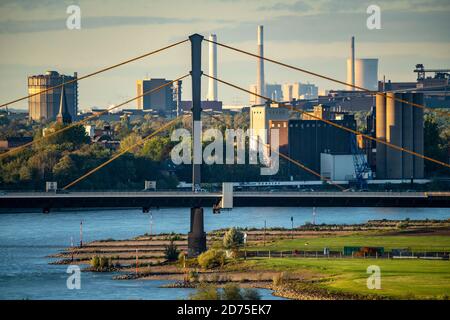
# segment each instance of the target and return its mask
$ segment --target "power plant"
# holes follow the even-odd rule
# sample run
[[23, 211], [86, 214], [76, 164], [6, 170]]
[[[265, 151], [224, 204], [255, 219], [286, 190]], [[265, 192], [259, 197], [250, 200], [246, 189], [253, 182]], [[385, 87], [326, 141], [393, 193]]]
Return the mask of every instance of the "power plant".
[[[399, 93], [395, 92], [387, 92], [385, 96], [381, 95], [377, 95], [376, 100], [376, 137], [381, 140], [423, 155], [424, 147], [423, 109], [411, 105], [405, 102], [407, 102], [423, 105], [424, 101], [424, 97], [423, 93], [415, 92]], [[393, 148], [381, 143], [376, 143], [376, 175], [377, 179], [420, 179], [424, 178], [424, 162], [423, 158], [414, 156], [408, 153]]]
[[[214, 77], [217, 78], [217, 37], [214, 33], [209, 36], [210, 43], [209, 41], [209, 74]], [[216, 80], [209, 78], [208, 87], [208, 100], [211, 101], [218, 101], [218, 97], [217, 93], [218, 89], [218, 85]]]
[[[356, 59], [355, 56], [355, 40], [352, 36], [351, 43], [351, 57], [347, 61], [347, 83], [370, 90], [374, 91], [378, 90], [378, 59], [370, 59], [366, 58]], [[347, 86], [347, 90], [352, 91], [357, 90], [351, 86]]]
[[[256, 93], [263, 96], [265, 95], [265, 91], [264, 68], [264, 60], [260, 58], [258, 60], [257, 70], [256, 89], [257, 89]], [[258, 55], [262, 57], [264, 56], [263, 43], [263, 27], [264, 26], [260, 25], [257, 30], [258, 46]], [[265, 102], [263, 98], [259, 97], [256, 97], [256, 104], [262, 104]]]

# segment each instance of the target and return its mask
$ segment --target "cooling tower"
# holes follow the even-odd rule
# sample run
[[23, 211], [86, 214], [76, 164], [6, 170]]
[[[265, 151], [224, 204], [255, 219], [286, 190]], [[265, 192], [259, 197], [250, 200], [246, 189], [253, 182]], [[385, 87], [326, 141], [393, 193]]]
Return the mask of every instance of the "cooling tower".
[[[264, 96], [265, 92], [264, 87], [265, 87], [264, 74], [264, 60], [260, 58], [258, 59], [257, 72], [257, 80], [256, 78], [257, 93]], [[262, 57], [264, 56], [263, 43], [263, 27], [264, 26], [260, 25], [257, 30], [258, 44], [258, 55]], [[256, 104], [261, 104], [265, 103], [265, 100], [260, 97], [256, 97]]]
[[[215, 34], [211, 34], [209, 37], [210, 42], [209, 43], [209, 74], [214, 77], [217, 78], [217, 44], [212, 42], [217, 42], [217, 38]], [[217, 90], [218, 92], [218, 85], [216, 80], [209, 78], [208, 87], [208, 100], [213, 101], [218, 101]]]
[[[354, 68], [354, 82], [356, 86], [375, 91], [378, 90], [378, 59], [355, 59]], [[352, 83], [352, 58], [347, 59], [347, 83]], [[347, 90], [352, 90], [351, 86], [347, 86]]]

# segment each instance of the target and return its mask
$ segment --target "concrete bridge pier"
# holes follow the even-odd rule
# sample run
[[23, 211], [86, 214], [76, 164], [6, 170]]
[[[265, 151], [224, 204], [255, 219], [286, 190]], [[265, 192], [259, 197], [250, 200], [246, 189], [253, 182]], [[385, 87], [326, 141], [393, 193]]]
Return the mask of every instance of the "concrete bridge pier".
[[190, 223], [190, 231], [188, 234], [188, 257], [195, 257], [202, 253], [202, 252], [206, 251], [206, 234], [204, 231], [204, 217], [203, 208], [199, 207], [191, 208]]

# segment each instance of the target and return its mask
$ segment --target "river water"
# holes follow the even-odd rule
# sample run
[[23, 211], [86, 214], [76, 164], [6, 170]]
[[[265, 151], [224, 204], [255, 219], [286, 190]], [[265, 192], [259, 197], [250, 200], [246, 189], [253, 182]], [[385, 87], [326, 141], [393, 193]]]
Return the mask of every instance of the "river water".
[[[36, 213], [0, 214], [0, 299], [185, 299], [194, 289], [159, 288], [165, 281], [146, 281], [138, 280], [122, 281], [112, 280], [113, 274], [82, 272], [81, 290], [69, 290], [66, 285], [67, 275], [67, 266], [47, 264], [55, 259], [47, 258], [47, 256], [71, 245], [71, 238], [77, 244], [79, 240], [79, 224], [83, 221], [83, 242], [101, 239], [126, 239], [150, 232], [150, 214], [145, 214], [140, 210], [98, 210], [94, 211], [75, 211], [53, 212], [49, 214]], [[234, 226], [263, 228], [265, 222], [268, 227], [282, 227], [291, 228], [291, 216], [296, 226], [312, 221], [312, 208], [238, 208], [216, 215], [209, 209], [205, 209], [205, 231]], [[316, 223], [335, 223], [344, 224], [361, 223], [375, 219], [450, 219], [450, 211], [446, 208], [321, 208], [316, 209]], [[163, 209], [152, 212], [152, 233], [174, 232], [187, 233], [189, 228], [189, 208]], [[269, 290], [259, 290], [264, 299], [275, 299]]]

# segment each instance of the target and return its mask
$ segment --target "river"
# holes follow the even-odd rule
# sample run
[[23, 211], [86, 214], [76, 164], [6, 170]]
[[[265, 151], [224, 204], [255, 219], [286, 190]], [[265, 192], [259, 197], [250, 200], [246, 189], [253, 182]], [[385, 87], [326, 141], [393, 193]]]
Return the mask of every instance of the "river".
[[[98, 210], [94, 211], [75, 211], [53, 212], [49, 214], [36, 213], [0, 214], [0, 299], [185, 299], [194, 289], [159, 288], [165, 281], [146, 281], [138, 280], [122, 281], [112, 280], [113, 274], [82, 272], [81, 290], [69, 290], [66, 285], [67, 275], [65, 265], [48, 265], [53, 259], [46, 257], [70, 245], [72, 239], [77, 244], [79, 240], [79, 224], [83, 221], [83, 242], [101, 239], [124, 239], [150, 232], [150, 214], [145, 214], [140, 210]], [[237, 208], [217, 215], [212, 213], [212, 209], [205, 209], [205, 231], [234, 226], [263, 228], [265, 222], [268, 227], [282, 227], [291, 228], [291, 216], [296, 226], [312, 221], [312, 208]], [[361, 223], [375, 219], [449, 219], [450, 215], [448, 208], [329, 208], [320, 207], [316, 209], [316, 223], [331, 223], [346, 224]], [[152, 212], [152, 233], [174, 232], [185, 233], [189, 231], [189, 208], [161, 209]], [[259, 290], [264, 299], [276, 299], [269, 290]]]

